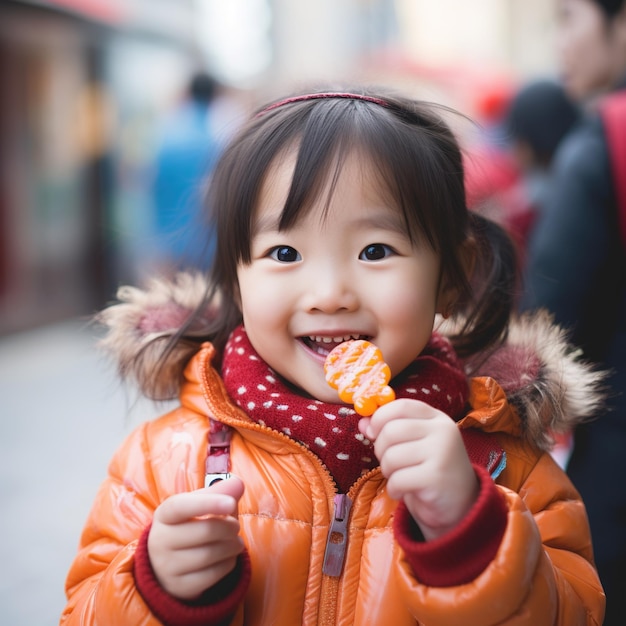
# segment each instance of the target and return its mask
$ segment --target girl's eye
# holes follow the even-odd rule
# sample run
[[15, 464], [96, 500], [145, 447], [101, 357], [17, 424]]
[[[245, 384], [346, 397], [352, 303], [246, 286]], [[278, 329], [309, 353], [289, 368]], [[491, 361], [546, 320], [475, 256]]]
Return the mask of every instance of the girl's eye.
[[362, 250], [358, 258], [361, 260], [373, 261], [382, 259], [387, 257], [391, 255], [393, 251], [390, 247], [384, 244], [370, 244]]
[[283, 263], [292, 263], [301, 260], [301, 256], [299, 252], [295, 249], [289, 246], [278, 246], [269, 251], [269, 256], [273, 259]]

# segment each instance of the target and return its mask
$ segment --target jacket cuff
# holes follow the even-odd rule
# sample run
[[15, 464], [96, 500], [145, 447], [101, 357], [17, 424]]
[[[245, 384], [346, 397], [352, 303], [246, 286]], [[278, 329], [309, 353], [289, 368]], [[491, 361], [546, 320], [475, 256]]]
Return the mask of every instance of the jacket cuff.
[[203, 593], [197, 600], [188, 602], [177, 599], [166, 592], [159, 583], [151, 565], [147, 548], [147, 541], [150, 528], [150, 524], [142, 534], [139, 540], [134, 557], [133, 571], [136, 585], [139, 593], [153, 614], [166, 626], [219, 626], [230, 623], [246, 593], [250, 582], [251, 572], [250, 560], [247, 550], [240, 554], [235, 569], [215, 585]]
[[418, 526], [403, 502], [398, 505], [394, 521], [394, 533], [397, 541], [404, 552], [405, 559], [419, 582], [427, 586], [438, 587], [449, 587], [469, 583], [483, 572], [496, 555], [506, 528], [508, 511], [505, 501], [489, 474], [484, 468], [474, 465], [480, 484], [479, 496], [466, 517], [453, 529], [437, 539], [426, 542]]

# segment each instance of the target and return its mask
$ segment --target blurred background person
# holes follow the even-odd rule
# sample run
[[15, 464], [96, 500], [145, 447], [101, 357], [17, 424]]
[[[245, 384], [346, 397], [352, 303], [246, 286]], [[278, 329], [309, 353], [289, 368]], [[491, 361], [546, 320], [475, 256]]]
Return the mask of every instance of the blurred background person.
[[504, 117], [504, 133], [513, 163], [520, 175], [518, 181], [504, 196], [504, 223], [517, 240], [523, 255], [536, 218], [547, 202], [552, 180], [551, 172], [553, 157], [561, 141], [580, 119], [581, 112], [577, 104], [570, 98], [561, 84], [551, 79], [536, 79], [522, 85], [510, 102]]
[[595, 108], [607, 93], [626, 87], [626, 8], [624, 0], [558, 0], [557, 48], [563, 83], [569, 94], [589, 108], [588, 118], [568, 135], [555, 155], [553, 192], [536, 222], [529, 244], [522, 309], [548, 308], [559, 324], [571, 331], [574, 343], [580, 346], [587, 358], [610, 370], [609, 384], [612, 392], [604, 414], [576, 430], [574, 447], [567, 470], [586, 503], [592, 531], [596, 561], [607, 596], [606, 626], [626, 624], [626, 486], [622, 480], [624, 451], [626, 446], [626, 251], [619, 235], [618, 210], [604, 128]]
[[162, 273], [168, 275], [184, 268], [194, 267], [204, 270], [208, 269], [213, 252], [214, 242], [199, 235], [206, 232], [204, 198], [211, 171], [232, 129], [237, 107], [233, 101], [230, 120], [225, 114], [229, 108], [219, 104], [226, 98], [223, 88], [213, 76], [204, 71], [197, 71], [191, 78], [182, 100], [169, 114], [163, 122], [156, 149], [151, 194], [153, 211], [152, 220], [154, 235], [149, 256], [153, 265]]

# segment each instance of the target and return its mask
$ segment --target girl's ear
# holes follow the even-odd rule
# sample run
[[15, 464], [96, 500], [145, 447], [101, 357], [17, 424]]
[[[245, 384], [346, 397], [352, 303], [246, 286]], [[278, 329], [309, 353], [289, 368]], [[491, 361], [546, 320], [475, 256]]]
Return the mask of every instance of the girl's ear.
[[[437, 299], [436, 313], [440, 314], [445, 319], [449, 318], [455, 311], [457, 307], [460, 294], [458, 286], [450, 283], [449, 279], [445, 275], [442, 279]], [[467, 282], [471, 282], [476, 263], [477, 248], [476, 239], [472, 236], [468, 236], [461, 245], [459, 251], [460, 263], [464, 271]]]
[[455, 306], [458, 296], [457, 290], [451, 286], [447, 286], [442, 283], [437, 300], [436, 313], [441, 315], [445, 319], [449, 318], [452, 314], [454, 312]]

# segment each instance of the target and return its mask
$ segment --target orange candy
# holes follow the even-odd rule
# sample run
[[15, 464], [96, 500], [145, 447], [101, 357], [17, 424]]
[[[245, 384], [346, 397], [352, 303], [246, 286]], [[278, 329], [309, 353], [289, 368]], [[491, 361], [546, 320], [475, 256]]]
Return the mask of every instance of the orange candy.
[[338, 390], [340, 399], [344, 402], [354, 404], [355, 411], [362, 416], [371, 416], [378, 407], [395, 399], [395, 394], [393, 390], [388, 384], [391, 374], [389, 367], [384, 361], [380, 350], [373, 344], [365, 340], [350, 340], [342, 343], [335, 347], [327, 356], [324, 366], [326, 380], [330, 386]]

